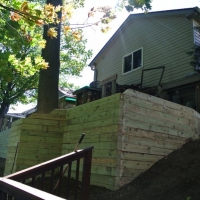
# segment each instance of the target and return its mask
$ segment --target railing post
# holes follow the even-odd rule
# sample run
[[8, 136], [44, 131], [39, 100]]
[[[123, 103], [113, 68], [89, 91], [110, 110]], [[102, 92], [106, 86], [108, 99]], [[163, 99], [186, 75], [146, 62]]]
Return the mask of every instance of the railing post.
[[82, 198], [80, 199], [85, 200], [89, 200], [89, 195], [90, 179], [91, 166], [92, 160], [92, 148], [91, 150], [87, 152], [84, 158], [83, 165], [82, 183], [82, 187], [81, 194]]
[[2, 130], [3, 122], [3, 118], [0, 118], [0, 132], [4, 130]]
[[2, 200], [6, 200], [7, 198], [7, 194], [4, 192], [0, 190], [0, 199]]

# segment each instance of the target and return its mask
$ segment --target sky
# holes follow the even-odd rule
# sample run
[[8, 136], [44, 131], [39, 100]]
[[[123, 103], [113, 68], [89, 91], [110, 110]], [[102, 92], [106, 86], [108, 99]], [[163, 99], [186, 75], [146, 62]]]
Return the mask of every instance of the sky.
[[[128, 17], [129, 13], [128, 13], [124, 10], [123, 12], [117, 13], [117, 19], [115, 20], [110, 24], [111, 30], [105, 34], [98, 30], [93, 28], [87, 28], [85, 31], [85, 37], [88, 41], [87, 45], [87, 49], [92, 49], [93, 51], [93, 57], [89, 60], [88, 61], [88, 65], [90, 62], [112, 36], [119, 27], [125, 20]], [[149, 12], [153, 11], [157, 11], [168, 10], [174, 9], [189, 8], [197, 6], [200, 7], [200, 0], [153, 0], [151, 6], [152, 4], [152, 10]], [[93, 7], [104, 6], [106, 5], [114, 7], [116, 3], [116, 0], [85, 0], [85, 5], [84, 9], [80, 9], [75, 11], [74, 15], [73, 20], [76, 23], [80, 23], [84, 22], [87, 17], [88, 11]], [[93, 71], [87, 65], [81, 74], [82, 77], [76, 78], [71, 78], [67, 81], [74, 83], [76, 86], [83, 87], [90, 84], [93, 80]], [[35, 106], [35, 104], [23, 105], [19, 104], [19, 105], [15, 107], [16, 109], [15, 110], [11, 109], [10, 110], [9, 112], [22, 112]], [[144, 11], [140, 10], [134, 10], [133, 14], [136, 13], [141, 13]]]

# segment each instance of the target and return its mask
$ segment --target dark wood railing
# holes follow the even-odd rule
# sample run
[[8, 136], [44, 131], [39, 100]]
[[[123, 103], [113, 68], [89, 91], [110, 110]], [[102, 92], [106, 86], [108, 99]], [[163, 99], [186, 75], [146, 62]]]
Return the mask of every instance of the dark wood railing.
[[[36, 188], [40, 190], [44, 191], [50, 194], [54, 194], [57, 196], [67, 199], [70, 197], [70, 199], [75, 199], [87, 200], [89, 199], [89, 195], [90, 175], [91, 167], [92, 151], [93, 147], [89, 147], [82, 150], [79, 150], [51, 160], [32, 167], [26, 169], [12, 174], [4, 177], [0, 179], [0, 195], [5, 196], [8, 194], [9, 196], [22, 200], [20, 199], [24, 199], [14, 195], [25, 195], [24, 192], [23, 187], [17, 187], [11, 183], [9, 179], [20, 182], [24, 187], [24, 184], [28, 184], [31, 189]], [[30, 195], [32, 194], [28, 186], [26, 192]], [[82, 172], [82, 180], [80, 183], [79, 180]], [[72, 171], [74, 171], [74, 176], [72, 180]], [[32, 199], [42, 199], [41, 197]], [[67, 176], [64, 175], [67, 170]], [[26, 199], [31, 199], [30, 197]], [[82, 170], [79, 169], [82, 167]]]

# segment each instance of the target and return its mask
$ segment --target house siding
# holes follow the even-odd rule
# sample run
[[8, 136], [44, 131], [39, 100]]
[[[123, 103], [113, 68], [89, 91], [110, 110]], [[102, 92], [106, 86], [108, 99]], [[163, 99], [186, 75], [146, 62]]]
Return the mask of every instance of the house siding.
[[[146, 69], [165, 65], [165, 72], [162, 81], [162, 83], [170, 82], [182, 78], [193, 71], [193, 67], [189, 64], [191, 59], [186, 52], [192, 48], [194, 43], [193, 30], [193, 21], [188, 19], [184, 15], [162, 16], [163, 17], [157, 16], [151, 17], [148, 13], [145, 17], [141, 18], [132, 19], [131, 23], [126, 25], [118, 36], [110, 44], [97, 61], [98, 79], [100, 81], [114, 74], [118, 74], [117, 83], [120, 84], [138, 84], [141, 80], [142, 69]], [[124, 56], [141, 47], [143, 48], [143, 67], [129, 73], [122, 75], [122, 68], [123, 56]], [[144, 78], [143, 85], [150, 86], [157, 85], [162, 71], [156, 70], [158, 71], [150, 71], [144, 74]]]

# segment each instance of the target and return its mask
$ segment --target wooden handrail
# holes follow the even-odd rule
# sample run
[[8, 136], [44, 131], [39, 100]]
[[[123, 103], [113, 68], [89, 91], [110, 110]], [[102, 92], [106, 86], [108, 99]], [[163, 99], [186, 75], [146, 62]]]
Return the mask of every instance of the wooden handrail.
[[15, 181], [5, 178], [0, 178], [0, 199], [2, 200], [7, 199], [5, 194], [11, 195], [13, 197], [17, 199], [24, 200], [62, 200], [66, 200], [64, 199], [50, 194], [37, 189], [31, 187]]
[[67, 163], [72, 162], [83, 157], [82, 155], [89, 151], [90, 151], [95, 147], [89, 147], [82, 150], [78, 150], [77, 152], [73, 152], [56, 158], [42, 163], [34, 166], [17, 172], [9, 175], [4, 177], [7, 178], [18, 181], [22, 181], [25, 179], [30, 178], [33, 176], [35, 176], [41, 174], [41, 172], [46, 171], [48, 171], [54, 168], [58, 167]]
[[[41, 189], [43, 189], [43, 187], [45, 180], [45, 173], [47, 172], [51, 172], [51, 189], [47, 191], [51, 193], [54, 192], [52, 183], [53, 185], [54, 175], [55, 169], [59, 168], [59, 177], [60, 183], [58, 187], [57, 194], [60, 197], [63, 174], [63, 168], [66, 163], [69, 166], [67, 180], [69, 186], [71, 175], [71, 169], [72, 163], [74, 160], [77, 164], [76, 165], [75, 173], [76, 171], [75, 180], [75, 185], [76, 183], [74, 196], [76, 200], [77, 198], [77, 190], [79, 177], [80, 159], [83, 159], [82, 170], [82, 175], [81, 198], [83, 200], [88, 200], [89, 198], [90, 175], [91, 168], [92, 152], [92, 151], [94, 147], [89, 147], [82, 150], [78, 150], [77, 152], [73, 152], [59, 157], [45, 162], [37, 165], [17, 172], [4, 177], [6, 179], [12, 179], [12, 180], [21, 182], [25, 183], [27, 179], [31, 178], [32, 181], [31, 186], [35, 187], [34, 186], [36, 178], [38, 175], [42, 177]], [[66, 198], [69, 198], [69, 193], [70, 192], [66, 191]], [[1, 193], [1, 189], [0, 187], [0, 191]]]

